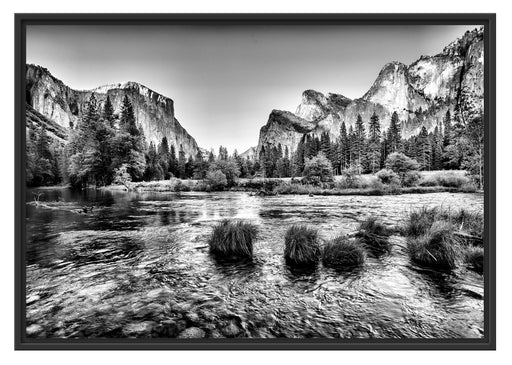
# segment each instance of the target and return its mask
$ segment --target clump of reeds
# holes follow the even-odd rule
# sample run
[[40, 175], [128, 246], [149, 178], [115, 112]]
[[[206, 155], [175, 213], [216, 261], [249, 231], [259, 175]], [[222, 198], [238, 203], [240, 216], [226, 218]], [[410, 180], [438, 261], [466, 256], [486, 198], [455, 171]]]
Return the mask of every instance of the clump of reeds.
[[334, 268], [339, 270], [352, 268], [363, 264], [366, 258], [366, 254], [362, 243], [357, 239], [351, 239], [345, 236], [339, 236], [326, 243], [323, 249], [322, 256], [322, 262], [324, 266]]
[[411, 211], [402, 229], [405, 236], [417, 237], [424, 234], [431, 226], [434, 221], [443, 221], [453, 225], [455, 229], [466, 232], [482, 238], [484, 226], [484, 218], [482, 212], [471, 211], [464, 209], [455, 210], [439, 208], [439, 207], [424, 207]]
[[447, 222], [441, 221], [435, 221], [430, 227], [426, 229], [424, 233], [409, 237], [407, 242], [409, 255], [413, 261], [421, 265], [434, 268], [448, 269], [452, 269], [456, 267], [457, 259], [459, 255], [459, 245], [453, 233], [453, 226]]
[[359, 229], [356, 235], [363, 245], [372, 253], [376, 255], [381, 255], [385, 253], [389, 253], [391, 250], [391, 245], [389, 241], [389, 236], [391, 235], [391, 231], [374, 217], [370, 217], [360, 223]]
[[250, 223], [239, 221], [224, 220], [214, 226], [208, 241], [210, 252], [216, 255], [227, 257], [231, 257], [252, 258], [253, 252], [253, 242], [256, 240], [258, 231], [256, 226]]
[[465, 263], [469, 265], [469, 268], [478, 273], [482, 274], [484, 270], [484, 248], [476, 246], [468, 246], [465, 251], [464, 258]]
[[294, 265], [305, 266], [315, 265], [318, 261], [320, 257], [320, 245], [318, 233], [316, 229], [310, 228], [305, 225], [294, 225], [288, 229], [285, 235], [285, 242], [284, 255], [287, 263]]

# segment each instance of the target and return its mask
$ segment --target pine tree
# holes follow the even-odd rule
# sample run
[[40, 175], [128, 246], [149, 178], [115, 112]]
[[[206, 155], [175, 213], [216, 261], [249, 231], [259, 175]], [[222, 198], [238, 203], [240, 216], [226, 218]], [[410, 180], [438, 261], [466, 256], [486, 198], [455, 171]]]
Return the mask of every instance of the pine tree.
[[133, 107], [127, 95], [125, 95], [122, 103], [119, 121], [121, 131], [125, 132], [132, 136], [136, 136], [140, 133], [136, 125]]
[[365, 160], [366, 142], [366, 134], [364, 124], [360, 115], [358, 115], [355, 125], [354, 136], [352, 148], [353, 148], [354, 154], [356, 161], [356, 166], [360, 175], [362, 173]]
[[160, 180], [165, 178], [163, 170], [159, 160], [157, 152], [154, 143], [151, 141], [149, 145], [148, 150], [146, 154], [146, 169], [144, 175], [144, 181]]
[[476, 180], [479, 188], [483, 190], [484, 184], [484, 127], [483, 118], [480, 116], [471, 117], [467, 123], [464, 136], [463, 138], [467, 140], [467, 144], [464, 144], [465, 148], [465, 152], [462, 160], [461, 167], [467, 170]]
[[114, 113], [114, 109], [109, 96], [107, 94], [107, 97], [103, 107], [102, 115], [102, 119], [107, 123], [108, 123], [111, 128], [115, 128], [114, 121], [115, 123]]
[[290, 155], [289, 151], [288, 146], [285, 146], [285, 150], [283, 160], [284, 158], [284, 176], [287, 177], [291, 176], [291, 166]]
[[171, 144], [170, 148], [169, 157], [169, 175], [171, 176], [178, 176], [178, 163], [176, 155], [176, 151], [174, 145]]
[[97, 102], [95, 95], [92, 93], [88, 102], [87, 105], [86, 111], [79, 125], [79, 128], [82, 133], [82, 137], [88, 137], [87, 139], [91, 138], [90, 131], [94, 129], [94, 124], [99, 118]]
[[401, 131], [400, 122], [396, 110], [392, 115], [387, 137], [388, 149], [387, 153], [389, 154], [395, 152], [401, 152]]
[[443, 121], [444, 127], [443, 147], [445, 148], [449, 145], [451, 144], [452, 137], [452, 133], [451, 114], [449, 110], [448, 110]]
[[206, 175], [206, 172], [208, 168], [207, 163], [204, 159], [204, 157], [202, 151], [198, 148], [195, 159], [194, 164], [194, 168], [193, 175], [194, 179], [204, 179]]
[[219, 149], [219, 160], [223, 160], [224, 161], [228, 159], [228, 152], [226, 147], [220, 146]]
[[357, 141], [356, 134], [355, 134], [353, 126], [352, 125], [349, 127], [348, 134], [349, 158], [349, 166], [355, 166], [357, 163]]
[[303, 171], [305, 158], [305, 153], [304, 136], [299, 142], [296, 150], [293, 157], [292, 169], [291, 174], [293, 177], [297, 176], [301, 176]]
[[183, 149], [183, 147], [180, 143], [180, 147], [178, 157], [178, 176], [181, 180], [182, 179], [186, 178], [186, 165], [187, 161], [185, 153]]
[[158, 146], [157, 155], [157, 162], [160, 166], [161, 170], [163, 173], [163, 178], [165, 179], [169, 179], [171, 174], [170, 169], [170, 151], [167, 137], [164, 136]]
[[116, 136], [117, 142], [117, 147], [116, 149], [118, 154], [116, 164], [117, 168], [123, 164], [127, 164], [127, 171], [130, 175], [133, 181], [140, 180], [143, 176], [145, 170], [144, 141], [144, 136], [137, 126], [133, 109], [133, 107], [127, 95], [124, 95], [119, 121], [120, 129], [118, 135]]
[[368, 153], [369, 167], [372, 173], [374, 173], [380, 169], [381, 161], [381, 132], [380, 123], [378, 115], [374, 112], [370, 119], [369, 128], [369, 149]]
[[349, 139], [347, 133], [345, 122], [343, 121], [340, 128], [340, 140], [339, 147], [338, 147], [340, 158], [339, 156], [340, 162], [340, 171], [341, 171], [345, 169], [349, 166], [350, 160], [350, 152]]
[[442, 159], [443, 139], [440, 131], [439, 130], [438, 126], [436, 126], [433, 133], [432, 138], [432, 157], [431, 166], [432, 170], [438, 170], [442, 169]]
[[72, 134], [70, 142], [68, 146], [69, 152], [71, 156], [69, 169], [70, 183], [75, 187], [84, 187], [91, 183], [97, 182], [95, 180], [99, 174], [100, 167], [102, 164], [101, 155], [96, 137], [99, 115], [95, 95], [91, 94], [86, 110], [81, 120], [78, 125], [78, 129]]
[[213, 151], [212, 149], [209, 153], [208, 160], [209, 164], [211, 164], [215, 162], [215, 156]]
[[427, 131], [425, 126], [423, 126], [418, 137], [418, 144], [419, 150], [418, 161], [420, 165], [423, 170], [430, 170], [431, 162], [431, 147], [430, 142]]

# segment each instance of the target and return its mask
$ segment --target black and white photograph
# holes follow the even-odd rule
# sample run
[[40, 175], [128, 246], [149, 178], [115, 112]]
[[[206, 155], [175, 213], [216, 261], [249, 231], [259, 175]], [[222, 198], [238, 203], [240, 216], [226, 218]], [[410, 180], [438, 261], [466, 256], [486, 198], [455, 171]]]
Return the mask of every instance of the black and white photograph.
[[127, 340], [180, 341], [329, 340], [342, 343], [349, 340], [482, 340], [488, 336], [484, 311], [489, 246], [484, 233], [487, 178], [485, 135], [485, 24], [450, 24], [207, 24], [27, 25], [25, 32], [24, 88], [23, 223], [24, 316], [21, 329], [27, 341]]

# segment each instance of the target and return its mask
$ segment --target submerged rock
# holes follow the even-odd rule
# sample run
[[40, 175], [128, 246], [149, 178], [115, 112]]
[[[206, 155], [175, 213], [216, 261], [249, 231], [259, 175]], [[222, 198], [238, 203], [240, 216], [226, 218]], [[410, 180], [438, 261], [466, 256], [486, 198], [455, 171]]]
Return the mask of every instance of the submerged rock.
[[176, 337], [179, 333], [179, 327], [177, 322], [173, 320], [166, 320], [164, 321], [163, 321], [156, 327], [154, 331], [157, 336], [162, 337]]
[[227, 337], [235, 337], [241, 333], [242, 331], [234, 321], [231, 321], [227, 326], [223, 328], [222, 333]]
[[43, 331], [43, 327], [40, 325], [36, 324], [32, 324], [26, 328], [26, 335], [29, 336], [35, 336], [42, 332]]
[[195, 327], [190, 327], [186, 329], [179, 334], [178, 338], [204, 338], [206, 334], [202, 329]]
[[144, 321], [146, 322], [131, 323], [124, 327], [122, 333], [123, 331], [123, 334], [130, 337], [134, 337], [149, 336], [154, 328], [156, 327], [156, 323], [152, 321]]
[[40, 298], [40, 296], [38, 295], [30, 295], [26, 300], [26, 305], [28, 305], [33, 303], [39, 300]]

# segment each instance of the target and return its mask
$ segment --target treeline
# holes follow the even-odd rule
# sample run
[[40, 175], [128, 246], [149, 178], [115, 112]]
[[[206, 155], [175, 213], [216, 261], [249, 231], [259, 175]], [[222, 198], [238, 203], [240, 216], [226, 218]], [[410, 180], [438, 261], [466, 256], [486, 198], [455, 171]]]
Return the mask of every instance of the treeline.
[[387, 157], [394, 152], [400, 152], [417, 161], [423, 170], [455, 169], [465, 169], [475, 176], [480, 188], [483, 184], [483, 125], [481, 117], [456, 114], [454, 118], [448, 111], [442, 123], [430, 133], [424, 126], [418, 135], [405, 139], [401, 137], [401, 126], [397, 113], [393, 113], [388, 130], [382, 131], [379, 118], [374, 112], [366, 128], [361, 116], [357, 117], [355, 124], [347, 129], [345, 123], [341, 124], [339, 138], [332, 140], [327, 132], [319, 137], [307, 134], [301, 139], [296, 151], [289, 151], [288, 147], [264, 145], [255, 161], [240, 156], [236, 151], [230, 156], [226, 148], [221, 146], [216, 156], [213, 151], [204, 154], [200, 149], [195, 156], [187, 156], [182, 146], [172, 145], [165, 136], [157, 145], [145, 140], [143, 131], [137, 126], [132, 104], [127, 96], [124, 97], [119, 115], [115, 115], [109, 96], [101, 106], [92, 94], [85, 112], [75, 128], [71, 129], [68, 144], [63, 144], [51, 139], [44, 128], [29, 130], [26, 147], [27, 157], [26, 172], [27, 184], [31, 186], [70, 183], [73, 187], [102, 186], [129, 181], [147, 181], [167, 179], [174, 177], [185, 179], [206, 179], [213, 185], [232, 186], [237, 178], [266, 177], [286, 177], [303, 176], [306, 162], [321, 153], [330, 161], [334, 174], [340, 174], [348, 169], [354, 170], [358, 173], [374, 173], [384, 168]]
[[265, 177], [278, 177], [303, 176], [305, 163], [320, 153], [327, 157], [335, 174], [340, 174], [347, 169], [354, 169], [359, 173], [374, 173], [385, 167], [385, 161], [390, 154], [396, 152], [402, 153], [418, 162], [421, 170], [462, 169], [468, 170], [477, 180], [481, 187], [483, 183], [483, 146], [484, 138], [482, 117], [466, 118], [465, 122], [459, 117], [453, 117], [448, 110], [442, 124], [437, 126], [429, 133], [424, 125], [418, 135], [405, 139], [401, 135], [401, 124], [396, 112], [392, 114], [390, 125], [387, 131], [382, 131], [379, 117], [374, 113], [370, 119], [367, 128], [359, 114], [354, 125], [347, 130], [345, 122], [341, 124], [339, 138], [333, 141], [328, 133], [322, 133], [319, 137], [314, 135], [306, 134], [299, 143], [296, 151], [291, 157], [286, 146], [284, 150], [281, 145], [273, 146], [263, 146], [259, 158]]
[[101, 186], [129, 181], [149, 181], [167, 179], [174, 177], [185, 179], [204, 179], [215, 176], [231, 186], [238, 177], [251, 177], [257, 174], [260, 169], [259, 163], [240, 157], [236, 151], [230, 157], [226, 148], [221, 146], [217, 156], [211, 151], [205, 155], [200, 149], [195, 156], [187, 156], [182, 146], [174, 146], [165, 136], [156, 146], [152, 141], [148, 144], [141, 129], [137, 126], [132, 104], [128, 97], [124, 97], [119, 115], [115, 115], [112, 103], [108, 96], [103, 106], [99, 105], [93, 93], [89, 100], [85, 113], [75, 128], [70, 130], [69, 141], [66, 145], [52, 140], [44, 128], [31, 128], [28, 133], [26, 148], [27, 157], [26, 178], [28, 186], [53, 185], [68, 183], [74, 187]]

